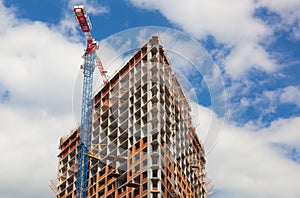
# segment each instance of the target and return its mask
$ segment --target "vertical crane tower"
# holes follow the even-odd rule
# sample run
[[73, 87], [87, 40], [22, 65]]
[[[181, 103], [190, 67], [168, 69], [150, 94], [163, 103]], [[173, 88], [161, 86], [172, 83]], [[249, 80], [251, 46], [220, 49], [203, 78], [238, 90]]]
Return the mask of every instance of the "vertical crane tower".
[[99, 46], [97, 41], [94, 40], [91, 34], [92, 27], [89, 19], [85, 11], [84, 6], [74, 6], [73, 10], [81, 30], [84, 34], [86, 38], [86, 43], [87, 43], [84, 55], [83, 54], [84, 63], [82, 66], [84, 76], [83, 85], [82, 104], [81, 115], [80, 136], [80, 140], [78, 148], [78, 169], [76, 186], [77, 192], [77, 198], [86, 198], [86, 193], [88, 181], [88, 156], [90, 147], [91, 135], [91, 129], [92, 107], [92, 98], [93, 78], [93, 74], [96, 64], [100, 72], [100, 73], [104, 80], [104, 83], [107, 83], [107, 76], [100, 59], [97, 55], [96, 52]]

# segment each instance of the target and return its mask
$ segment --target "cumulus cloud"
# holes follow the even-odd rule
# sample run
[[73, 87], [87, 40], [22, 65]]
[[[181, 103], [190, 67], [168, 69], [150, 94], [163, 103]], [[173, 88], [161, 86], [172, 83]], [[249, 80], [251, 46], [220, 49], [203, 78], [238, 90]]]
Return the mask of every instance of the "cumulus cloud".
[[[0, 42], [2, 43], [0, 49], [0, 84], [1, 94], [7, 90], [10, 96], [4, 101], [0, 99], [0, 118], [1, 122], [0, 129], [0, 152], [3, 160], [0, 166], [1, 171], [0, 176], [0, 196], [4, 198], [23, 197], [53, 197], [53, 194], [47, 185], [49, 180], [56, 177], [56, 158], [58, 141], [60, 137], [68, 133], [75, 125], [73, 121], [71, 102], [73, 83], [81, 62], [81, 56], [83, 52], [83, 45], [70, 42], [68, 38], [58, 31], [58, 27], [51, 27], [43, 23], [19, 19], [14, 16], [14, 9], [5, 8], [0, 1], [0, 11], [2, 27], [0, 31]], [[16, 186], [20, 187], [16, 191]]]
[[[298, 144], [300, 137], [298, 132], [300, 120], [299, 116], [291, 119], [281, 119], [273, 121], [271, 125], [258, 131], [245, 127], [238, 127], [226, 122], [222, 129], [220, 138], [216, 139], [217, 143], [213, 150], [207, 154], [207, 164], [208, 174], [215, 186], [216, 193], [210, 197], [221, 198], [227, 197], [236, 198], [244, 197], [242, 198], [254, 197], [271, 198], [291, 197], [295, 198], [300, 196], [300, 191], [298, 187], [300, 174], [300, 165], [287, 156], [273, 145], [278, 144], [288, 145], [290, 147], [295, 147], [299, 150]], [[200, 126], [197, 131], [200, 137], [205, 133], [209, 132], [207, 125], [215, 114], [210, 109], [203, 107], [199, 107], [198, 117], [201, 117], [201, 123], [205, 123], [205, 125]], [[220, 125], [223, 120], [219, 120]]]
[[265, 90], [260, 96], [259, 93], [255, 99], [251, 101], [251, 105], [258, 106], [263, 103], [263, 102], [268, 104], [268, 108], [264, 108], [266, 112], [265, 113], [271, 112], [275, 112], [276, 110], [275, 108], [277, 107], [279, 103], [284, 103], [293, 104], [299, 107], [300, 105], [299, 99], [300, 95], [300, 88], [296, 86], [287, 86], [289, 87], [280, 88], [271, 91]]
[[244, 71], [251, 68], [262, 69], [269, 72], [275, 71], [277, 67], [276, 65], [276, 61], [272, 59], [267, 51], [261, 46], [257, 44], [253, 43], [247, 43], [239, 45], [238, 45], [234, 48], [231, 51], [229, 56], [225, 58], [225, 63], [227, 70], [232, 76], [237, 77], [241, 75]]
[[[43, 24], [38, 22], [21, 22], [13, 27], [7, 27], [8, 31], [0, 36], [0, 40], [5, 47], [0, 47], [0, 67], [1, 71], [0, 76], [1, 84], [11, 92], [11, 99], [10, 103], [20, 107], [23, 103], [28, 104], [23, 108], [29, 108], [33, 106], [43, 107], [44, 109], [54, 111], [56, 106], [64, 106], [70, 98], [71, 91], [66, 93], [66, 88], [72, 86], [74, 74], [79, 69], [78, 62], [80, 59], [82, 51], [82, 45], [71, 43], [60, 34]], [[66, 108], [60, 108], [59, 111], [66, 112]], [[71, 58], [74, 54], [76, 58]], [[64, 61], [68, 59], [68, 63]]]
[[[264, 0], [254, 1], [250, 0], [242, 1], [237, 0], [229, 1], [216, 0], [206, 1], [178, 1], [175, 3], [169, 0], [161, 2], [162, 1], [134, 0], [130, 0], [131, 3], [140, 8], [144, 9], [160, 11], [165, 17], [185, 31], [200, 39], [204, 39], [209, 35], [214, 37], [218, 43], [223, 43], [227, 49], [230, 49], [230, 53], [224, 57], [218, 57], [225, 60], [220, 62], [224, 63], [226, 71], [232, 77], [236, 78], [240, 77], [243, 73], [251, 68], [255, 68], [269, 72], [276, 71], [279, 67], [271, 51], [265, 49], [264, 45], [268, 45], [273, 39], [273, 33], [276, 28], [271, 26], [254, 16], [256, 9], [264, 7], [278, 14], [284, 20], [278, 28], [286, 28], [286, 25], [293, 25], [300, 17], [299, 11], [300, 3], [296, 0], [292, 0], [285, 2], [279, 0], [275, 1]], [[299, 38], [297, 29], [294, 28], [292, 31], [295, 38]]]
[[300, 95], [300, 88], [295, 86], [289, 86], [287, 87], [283, 89], [282, 88], [282, 92], [280, 96], [280, 101], [284, 103], [289, 103], [296, 104], [299, 108], [300, 106], [300, 99], [299, 101]]
[[230, 43], [231, 44], [243, 41], [245, 39], [256, 39], [260, 34], [264, 34], [267, 30], [264, 26], [250, 18], [255, 6], [251, 1], [233, 1], [227, 2], [215, 0], [211, 1], [195, 1], [195, 0], [187, 2], [183, 1], [177, 1], [175, 4], [171, 1], [164, 1], [163, 3], [159, 1], [147, 1], [149, 0], [138, 1], [132, 0], [131, 2], [140, 8], [149, 9], [156, 9], [161, 12], [170, 20], [183, 27], [183, 29], [199, 38], [205, 37], [207, 33], [212, 33], [222, 42]]
[[[71, 128], [73, 119], [71, 115], [67, 115], [55, 116], [51, 115], [46, 111], [34, 110], [30, 111], [21, 110], [15, 107], [4, 105], [0, 105], [0, 118], [1, 122], [0, 143], [1, 155], [3, 159], [0, 166], [1, 170], [0, 177], [0, 196], [4, 198], [29, 197], [35, 198], [46, 197], [50, 198], [54, 196], [47, 184], [49, 183], [49, 179], [54, 179], [56, 176], [56, 169], [57, 165], [56, 158], [57, 152], [58, 138], [66, 134]], [[18, 186], [18, 190], [16, 190], [16, 186]]]
[[300, 10], [299, 12], [300, 6], [300, 4], [298, 0], [286, 0], [288, 1], [275, 0], [269, 1], [271, 0], [258, 0], [257, 3], [259, 6], [263, 6], [280, 15], [283, 21], [284, 21], [283, 26], [284, 24], [288, 25], [292, 25], [299, 20], [300, 16]]
[[275, 26], [274, 25], [275, 30], [280, 30], [280, 29], [285, 31], [290, 35], [288, 39], [297, 40], [297, 42], [300, 38], [300, 29], [299, 25], [300, 15], [299, 9], [300, 11], [300, 2], [297, 0], [290, 0], [284, 1], [276, 0], [272, 1], [268, 0], [261, 0], [257, 1], [258, 6], [264, 7], [265, 8], [272, 12], [276, 13], [280, 18], [280, 22]]
[[[74, 126], [71, 113], [71, 101], [74, 78], [78, 75], [79, 67], [84, 46], [73, 43], [69, 36], [79, 39], [76, 32], [75, 20], [67, 17], [56, 27], [52, 27], [40, 22], [23, 21], [14, 17], [14, 9], [7, 9], [0, 3], [1, 26], [6, 28], [0, 29], [0, 40], [2, 44], [0, 48], [0, 91], [9, 90], [10, 97], [4, 103], [0, 104], [0, 116], [1, 122], [0, 131], [0, 153], [5, 161], [0, 164], [1, 171], [0, 176], [0, 196], [5, 198], [20, 197], [54, 197], [47, 185], [48, 179], [56, 177], [56, 157], [58, 138], [64, 135]], [[273, 122], [269, 128], [262, 129], [258, 132], [248, 128], [237, 127], [229, 124], [225, 124], [222, 136], [213, 151], [208, 156], [208, 171], [214, 182], [217, 190], [225, 192], [232, 197], [299, 197], [299, 191], [296, 185], [299, 177], [299, 165], [292, 161], [271, 145], [275, 143], [285, 144], [294, 148], [299, 139], [297, 131], [299, 119], [293, 118]], [[223, 42], [233, 49], [227, 60], [232, 65], [239, 65], [249, 58], [248, 54], [252, 52], [257, 61], [250, 61], [249, 65], [263, 65], [265, 70], [272, 71], [274, 64], [265, 50], [257, 43], [265, 36], [270, 34], [270, 29], [263, 24], [250, 17], [255, 6], [250, 1], [246, 1], [247, 7], [235, 0], [230, 4], [214, 1], [203, 6], [194, 1], [186, 4], [155, 1], [151, 2], [141, 1], [148, 9], [158, 9], [173, 21], [198, 38], [203, 38], [208, 34], [213, 34], [219, 42]], [[199, 106], [200, 122], [198, 130], [203, 141], [210, 131], [209, 124], [213, 118], [215, 124], [222, 126], [223, 122], [214, 112], [207, 108]], [[118, 58], [132, 43], [125, 44], [119, 51], [108, 43], [101, 43], [106, 50], [100, 51], [105, 65], [110, 65], [109, 61], [113, 59], [116, 64], [107, 69], [111, 72], [122, 63], [124, 57]], [[276, 95], [281, 102], [296, 103], [298, 98], [291, 95], [296, 88], [286, 88]], [[233, 75], [236, 69], [236, 76], [245, 70], [233, 66], [228, 68]], [[175, 14], [172, 9], [168, 9], [170, 5], [179, 6]], [[89, 10], [94, 14], [107, 13], [98, 10]], [[81, 87], [80, 80], [76, 79], [75, 87]], [[243, 105], [250, 105], [251, 101], [244, 100]], [[195, 24], [204, 24], [204, 26], [191, 27]], [[241, 45], [245, 37], [247, 45]], [[285, 129], [289, 130], [289, 135], [285, 136]], [[229, 27], [219, 18], [224, 18]], [[237, 13], [231, 12], [230, 5]], [[79, 4], [86, 1], [73, 1]], [[21, 188], [15, 190], [17, 183]], [[271, 97], [271, 92], [264, 97]], [[211, 137], [219, 138], [219, 134]], [[249, 23], [251, 27], [244, 26]], [[239, 20], [234, 24], [234, 19]], [[186, 45], [186, 50], [191, 45]], [[216, 17], [211, 13], [217, 13]], [[200, 8], [195, 10], [196, 5]], [[212, 9], [217, 12], [208, 11]], [[238, 47], [244, 50], [239, 51]]]
[[[232, 100], [226, 104], [228, 104], [227, 112], [226, 113], [228, 120], [236, 124], [241, 125], [245, 124], [254, 129], [260, 129], [268, 125], [270, 125], [270, 121], [279, 117], [281, 112], [289, 117], [293, 117], [293, 113], [289, 115], [289, 109], [292, 108], [296, 110], [300, 107], [299, 100], [300, 94], [300, 90], [299, 86], [290, 86], [274, 89], [269, 90], [265, 88], [260, 84], [264, 82], [259, 81], [258, 83], [246, 79], [242, 82], [236, 82], [230, 87], [226, 89], [228, 96]], [[284, 109], [283, 107], [287, 107], [288, 109]]]
[[[224, 191], [231, 194], [229, 197], [281, 197], [298, 197], [300, 194], [298, 187], [298, 179], [300, 175], [300, 166], [280, 153], [273, 148], [267, 138], [264, 138], [260, 132], [250, 131], [232, 126], [224, 126], [222, 136], [215, 148], [208, 156], [208, 172], [215, 183], [217, 190]], [[293, 131], [289, 131], [289, 135], [297, 133], [297, 129], [292, 127]], [[292, 124], [295, 124], [300, 121], [295, 119]], [[272, 129], [268, 129], [270, 134]]]

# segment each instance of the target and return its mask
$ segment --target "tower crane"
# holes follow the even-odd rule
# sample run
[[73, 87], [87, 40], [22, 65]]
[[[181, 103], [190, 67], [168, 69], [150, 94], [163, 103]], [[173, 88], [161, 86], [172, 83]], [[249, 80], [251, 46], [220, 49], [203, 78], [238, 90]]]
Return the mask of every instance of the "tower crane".
[[84, 63], [81, 67], [83, 70], [84, 77], [83, 82], [83, 87], [82, 102], [81, 115], [80, 136], [80, 140], [78, 148], [78, 169], [76, 185], [77, 193], [77, 198], [86, 198], [87, 194], [88, 174], [88, 157], [91, 141], [91, 129], [92, 107], [92, 99], [93, 77], [93, 73], [96, 65], [98, 68], [103, 79], [105, 85], [107, 82], [107, 78], [106, 73], [101, 62], [101, 59], [97, 56], [96, 51], [99, 47], [98, 42], [93, 39], [91, 32], [92, 27], [89, 19], [85, 11], [84, 6], [74, 6], [73, 10], [76, 18], [81, 30], [84, 34], [86, 39], [86, 47], [84, 55], [83, 54]]

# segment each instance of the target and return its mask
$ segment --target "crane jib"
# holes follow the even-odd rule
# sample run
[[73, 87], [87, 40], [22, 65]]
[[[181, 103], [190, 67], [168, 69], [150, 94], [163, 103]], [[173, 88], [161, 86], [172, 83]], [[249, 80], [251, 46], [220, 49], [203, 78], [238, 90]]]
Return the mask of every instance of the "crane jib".
[[89, 20], [89, 19], [86, 14], [84, 10], [84, 7], [82, 6], [75, 6], [74, 9], [73, 9], [79, 25], [82, 31], [85, 32], [90, 32], [91, 30], [91, 26]]

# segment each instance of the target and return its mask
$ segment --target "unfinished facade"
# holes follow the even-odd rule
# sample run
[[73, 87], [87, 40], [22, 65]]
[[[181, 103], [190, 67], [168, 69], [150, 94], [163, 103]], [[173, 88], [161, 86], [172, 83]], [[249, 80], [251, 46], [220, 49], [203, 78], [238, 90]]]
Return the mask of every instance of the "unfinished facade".
[[57, 185], [57, 188], [54, 190], [57, 195], [57, 197], [67, 197], [71, 198], [72, 197], [76, 198], [76, 184], [75, 186], [76, 178], [76, 174], [78, 170], [78, 148], [80, 135], [79, 130], [73, 130], [69, 135], [60, 139], [59, 148], [60, 151], [58, 155], [59, 160], [58, 165], [57, 181], [52, 185]]
[[[163, 49], [157, 36], [152, 36], [149, 40], [109, 81], [93, 98], [93, 112], [88, 186], [87, 197], [94, 198], [128, 198], [139, 197], [143, 198], [156, 197], [166, 198], [177, 197], [190, 197], [203, 198], [207, 196], [205, 180], [205, 155], [203, 146], [196, 134], [190, 114], [191, 108], [187, 98], [176, 76], [172, 71], [172, 67]], [[75, 129], [68, 137], [61, 139], [60, 146], [58, 184], [57, 198], [76, 198], [75, 184], [76, 180], [77, 149], [79, 134]]]

